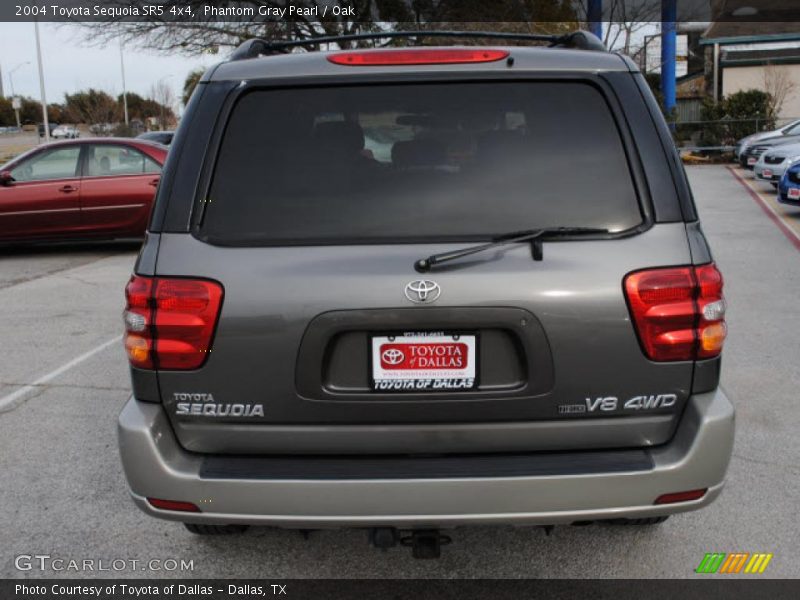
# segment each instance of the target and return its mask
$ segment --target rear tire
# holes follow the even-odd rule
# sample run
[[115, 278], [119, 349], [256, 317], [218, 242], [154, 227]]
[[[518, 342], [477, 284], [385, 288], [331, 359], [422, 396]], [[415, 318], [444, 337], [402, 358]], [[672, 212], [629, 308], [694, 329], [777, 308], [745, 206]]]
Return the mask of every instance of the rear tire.
[[667, 520], [670, 516], [660, 516], [658, 517], [640, 518], [628, 519], [624, 518], [605, 521], [607, 524], [629, 526], [648, 526], [660, 524]]
[[198, 535], [229, 535], [242, 533], [248, 529], [248, 525], [214, 525], [204, 524], [184, 523], [184, 525], [189, 532]]

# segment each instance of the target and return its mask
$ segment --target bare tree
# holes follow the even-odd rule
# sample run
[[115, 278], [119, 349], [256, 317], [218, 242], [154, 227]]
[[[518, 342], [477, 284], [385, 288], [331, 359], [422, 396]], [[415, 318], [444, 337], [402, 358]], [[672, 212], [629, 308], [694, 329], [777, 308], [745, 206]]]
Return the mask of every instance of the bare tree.
[[[642, 32], [653, 27], [661, 21], [661, 0], [603, 0], [603, 11], [604, 29], [603, 40], [607, 47], [631, 55], [641, 48]], [[678, 4], [678, 10], [677, 21], [684, 22], [701, 20], [706, 16], [701, 2], [683, 2]], [[588, 0], [577, 0], [577, 9], [579, 16], [585, 23], [588, 19]]]
[[172, 89], [163, 78], [151, 85], [148, 97], [152, 100], [160, 107], [159, 125], [159, 129], [166, 129], [168, 122], [174, 118], [174, 114], [172, 108], [176, 101], [175, 95]]
[[[103, 45], [120, 40], [128, 46], [136, 46], [162, 52], [195, 55], [233, 47], [250, 38], [308, 40], [316, 37], [403, 29], [468, 28], [544, 33], [559, 33], [579, 26], [578, 5], [586, 0], [561, 0], [557, 2], [538, 0], [375, 0], [242, 0], [217, 4], [215, 8], [239, 10], [236, 14], [206, 12], [208, 3], [201, 0], [161, 0], [162, 15], [139, 16], [135, 21], [110, 17], [102, 21], [81, 23], [88, 31], [86, 43]], [[111, 9], [149, 4], [148, 0], [104, 0], [104, 7]], [[367, 47], [393, 44], [390, 40], [347, 42], [344, 47]], [[310, 14], [278, 13], [289, 5], [317, 9]], [[170, 11], [173, 6], [192, 12], [191, 18], [175, 18]], [[337, 12], [323, 10], [336, 4]]]
[[[415, 19], [409, 4], [396, 0], [339, 0], [335, 3], [340, 10], [336, 16], [329, 9], [323, 19], [324, 7], [333, 4], [328, 0], [297, 0], [291, 3], [286, 0], [239, 0], [229, 3], [219, 3], [215, 8], [230, 10], [237, 9], [239, 14], [205, 12], [209, 3], [202, 0], [161, 0], [162, 15], [139, 16], [136, 21], [110, 17], [102, 21], [80, 23], [89, 31], [86, 42], [92, 45], [103, 45], [120, 40], [128, 46], [136, 46], [166, 53], [179, 53], [191, 55], [217, 51], [221, 48], [232, 48], [251, 38], [303, 40], [326, 35], [340, 35], [385, 29], [376, 23], [375, 18], [390, 22], [403, 22]], [[153, 4], [147, 0], [104, 0], [103, 6], [110, 9]], [[313, 14], [279, 13], [290, 5], [317, 9]], [[173, 7], [190, 11], [192, 16], [177, 18], [170, 13]]]
[[794, 92], [798, 88], [798, 84], [790, 75], [789, 70], [781, 68], [773, 64], [767, 64], [763, 70], [763, 90], [769, 95], [768, 112], [768, 117], [775, 120], [779, 115], [783, 107], [786, 98]]

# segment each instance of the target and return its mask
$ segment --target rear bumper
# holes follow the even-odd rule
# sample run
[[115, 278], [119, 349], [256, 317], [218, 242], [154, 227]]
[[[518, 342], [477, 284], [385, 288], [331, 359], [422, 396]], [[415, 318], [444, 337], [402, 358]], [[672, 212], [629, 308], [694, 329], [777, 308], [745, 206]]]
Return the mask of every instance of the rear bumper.
[[[229, 478], [219, 474], [209, 478], [203, 464], [207, 457], [185, 451], [176, 440], [162, 406], [130, 400], [119, 417], [119, 439], [122, 461], [134, 501], [144, 512], [159, 518], [198, 523], [242, 523], [304, 528], [357, 526], [440, 527], [473, 524], [552, 524], [586, 520], [656, 516], [697, 509], [710, 504], [721, 492], [732, 450], [734, 435], [734, 409], [721, 390], [691, 397], [672, 442], [659, 447], [630, 452], [650, 456], [652, 467], [644, 469], [577, 472], [573, 469], [526, 476], [469, 476], [464, 473], [449, 477], [355, 478], [302, 478], [286, 476], [266, 478], [246, 477], [234, 471]], [[202, 508], [200, 514], [155, 509], [145, 500], [149, 497], [192, 502]], [[708, 487], [706, 495], [699, 500], [667, 505], [653, 505], [659, 495]], [[576, 461], [581, 459], [584, 453], [576, 453]]]

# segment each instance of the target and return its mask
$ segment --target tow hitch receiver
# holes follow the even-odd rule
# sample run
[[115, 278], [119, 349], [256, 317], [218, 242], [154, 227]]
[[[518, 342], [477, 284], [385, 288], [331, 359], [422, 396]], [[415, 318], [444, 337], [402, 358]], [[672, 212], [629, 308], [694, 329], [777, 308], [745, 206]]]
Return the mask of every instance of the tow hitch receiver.
[[419, 559], [430, 559], [439, 558], [441, 554], [441, 546], [450, 544], [452, 540], [449, 536], [441, 534], [437, 529], [412, 530], [408, 536], [401, 536], [396, 528], [374, 528], [369, 531], [369, 541], [371, 545], [384, 551], [394, 547], [398, 544], [412, 548], [412, 557]]
[[417, 559], [430, 559], [439, 558], [441, 554], [441, 546], [451, 543], [452, 539], [448, 536], [440, 534], [436, 529], [429, 530], [412, 530], [411, 535], [401, 539], [401, 545], [412, 547], [412, 556]]

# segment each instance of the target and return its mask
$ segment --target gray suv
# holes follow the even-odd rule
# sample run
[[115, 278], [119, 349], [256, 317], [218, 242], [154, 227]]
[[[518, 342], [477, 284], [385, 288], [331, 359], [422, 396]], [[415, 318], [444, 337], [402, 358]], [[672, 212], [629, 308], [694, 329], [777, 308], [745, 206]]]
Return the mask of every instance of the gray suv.
[[641, 74], [628, 58], [604, 51], [595, 37], [581, 33], [549, 39], [553, 47], [415, 47], [284, 54], [291, 45], [252, 40], [204, 75], [184, 114], [163, 173], [146, 240], [126, 290], [125, 339], [134, 391], [118, 419], [122, 463], [135, 504], [152, 516], [185, 523], [196, 534], [240, 531], [250, 524], [293, 528], [362, 527], [381, 548], [396, 544], [403, 530], [418, 556], [435, 555], [443, 538], [438, 529], [471, 524], [553, 524], [595, 521], [648, 524], [710, 504], [722, 491], [734, 437], [734, 409], [718, 386], [725, 333], [723, 284], [702, 231], [687, 180], [663, 117]]

